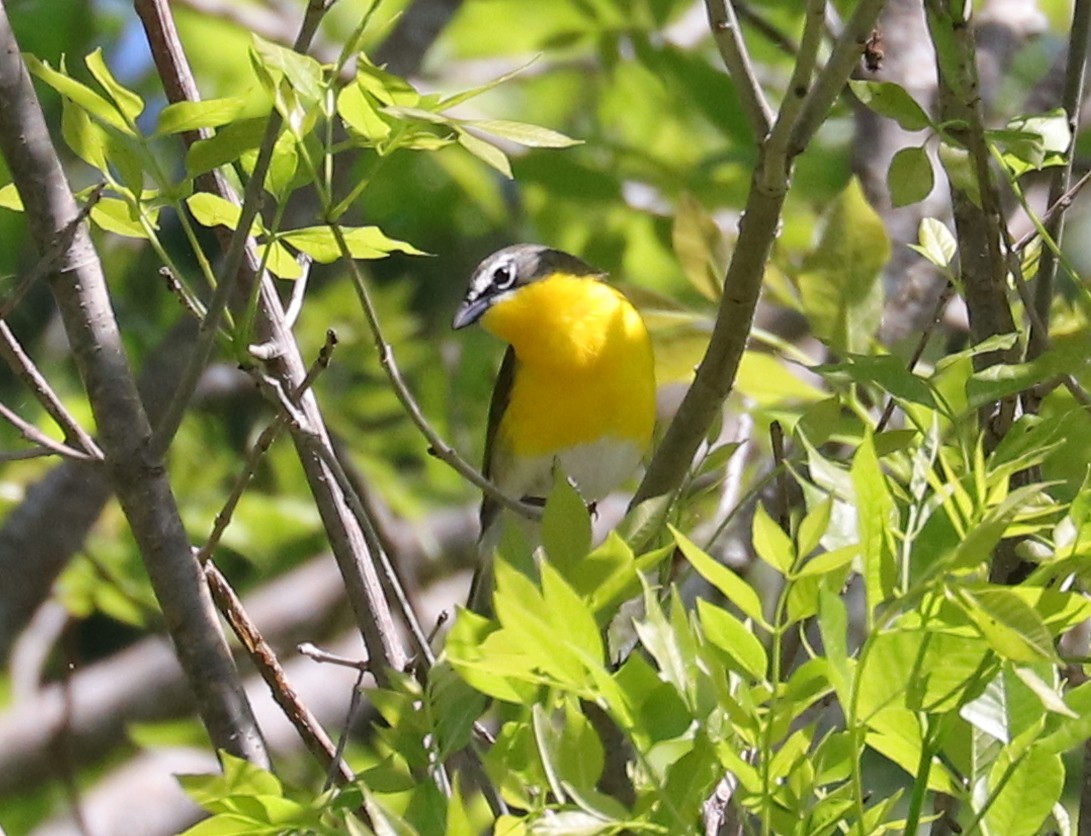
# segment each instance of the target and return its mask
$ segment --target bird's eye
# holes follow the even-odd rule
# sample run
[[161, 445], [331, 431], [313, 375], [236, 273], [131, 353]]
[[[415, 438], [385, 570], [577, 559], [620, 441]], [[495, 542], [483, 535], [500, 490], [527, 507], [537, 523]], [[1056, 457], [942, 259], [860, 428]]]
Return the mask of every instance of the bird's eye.
[[507, 263], [499, 266], [495, 269], [492, 275], [491, 285], [494, 290], [499, 292], [508, 290], [514, 285], [516, 274], [514, 265]]

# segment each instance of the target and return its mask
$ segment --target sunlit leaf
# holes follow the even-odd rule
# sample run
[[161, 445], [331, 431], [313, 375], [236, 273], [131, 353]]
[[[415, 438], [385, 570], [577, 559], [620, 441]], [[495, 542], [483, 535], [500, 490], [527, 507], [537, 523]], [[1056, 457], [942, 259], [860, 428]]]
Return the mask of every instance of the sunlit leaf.
[[867, 201], [857, 180], [853, 180], [831, 205], [823, 219], [823, 229], [815, 249], [809, 253], [797, 278], [804, 310], [816, 335], [838, 352], [866, 353], [882, 316], [883, 292], [878, 279], [890, 256], [890, 241], [881, 219]]
[[931, 121], [924, 111], [902, 86], [892, 82], [849, 80], [849, 87], [860, 101], [878, 114], [894, 119], [904, 129], [908, 131], [922, 130], [931, 126]]

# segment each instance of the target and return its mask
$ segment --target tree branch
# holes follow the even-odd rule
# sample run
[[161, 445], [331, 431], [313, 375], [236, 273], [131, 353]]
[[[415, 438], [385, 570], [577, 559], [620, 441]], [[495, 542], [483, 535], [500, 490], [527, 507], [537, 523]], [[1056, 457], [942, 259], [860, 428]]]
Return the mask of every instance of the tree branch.
[[[268, 755], [218, 623], [199, 567], [192, 554], [162, 461], [147, 455], [151, 429], [139, 399], [108, 298], [102, 267], [85, 226], [77, 227], [70, 246], [49, 281], [95, 418], [113, 485], [135, 536], [181, 663], [197, 699], [199, 712], [215, 746], [257, 763], [268, 764]], [[0, 146], [26, 210], [28, 227], [40, 253], [46, 252], [80, 214], [50, 139], [47, 126], [4, 7], [0, 1]]]
[[774, 116], [757, 79], [741, 32], [735, 10], [730, 0], [706, 0], [706, 9], [714, 40], [733, 81], [743, 109], [755, 138], [759, 142], [766, 136], [772, 124]]
[[[863, 0], [836, 45], [830, 59], [799, 106], [800, 91], [790, 91], [766, 140], [762, 143], [733, 256], [725, 278], [723, 295], [709, 344], [692, 383], [655, 454], [632, 502], [632, 506], [652, 497], [667, 495], [678, 488], [704, 435], [731, 389], [744, 351], [760, 293], [764, 269], [776, 234], [795, 156], [802, 150], [844, 85], [860, 55], [882, 7], [882, 0]], [[800, 63], [809, 60], [801, 54]]]
[[[1072, 199], [1062, 202], [1071, 190], [1072, 169], [1080, 120], [1080, 111], [1083, 98], [1091, 28], [1091, 0], [1076, 0], [1068, 49], [1064, 89], [1061, 103], [1066, 112], [1071, 133], [1071, 141], [1064, 157], [1064, 164], [1053, 171], [1047, 204], [1049, 211], [1043, 223], [1046, 232], [1059, 250], [1063, 239], [1065, 212]], [[1048, 332], [1057, 264], [1057, 258], [1053, 247], [1043, 246], [1039, 261], [1035, 290], [1034, 306], [1042, 328], [1031, 326], [1027, 354], [1029, 360], [1039, 356], [1044, 350]], [[1086, 182], [1086, 175], [1080, 182]]]
[[[326, 448], [332, 456], [331, 443], [312, 391], [304, 391], [297, 406], [306, 423], [289, 428], [343, 578], [347, 595], [368, 648], [369, 655], [375, 662], [374, 672], [380, 684], [385, 682], [387, 668], [403, 669], [407, 657], [398, 640], [364, 531], [354, 516], [319, 448]], [[251, 239], [245, 233], [250, 227], [244, 217], [237, 230], [242, 230], [242, 244], [237, 244], [238, 236], [232, 236], [231, 245], [243, 248], [233, 260], [236, 272], [246, 259], [240, 287], [258, 280], [258, 309], [255, 325], [259, 342], [276, 345], [276, 355], [265, 364], [266, 373], [276, 381], [280, 392], [297, 392], [306, 377], [305, 366], [286, 323], [282, 303], [269, 277], [256, 277], [258, 263]], [[170, 10], [165, 0], [138, 0], [137, 6], [170, 101], [197, 100], [196, 87], [176, 33]], [[237, 204], [238, 198], [223, 177], [201, 183], [218, 195]], [[258, 189], [259, 174], [256, 167], [246, 192]], [[223, 276], [228, 279], [235, 274], [224, 271]]]

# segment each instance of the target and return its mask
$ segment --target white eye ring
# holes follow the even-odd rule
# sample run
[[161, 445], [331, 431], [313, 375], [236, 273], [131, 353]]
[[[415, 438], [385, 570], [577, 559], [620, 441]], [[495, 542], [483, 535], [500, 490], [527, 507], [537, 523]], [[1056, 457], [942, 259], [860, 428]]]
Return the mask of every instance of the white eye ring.
[[491, 286], [494, 291], [501, 292], [508, 290], [514, 285], [516, 277], [516, 273], [514, 265], [509, 262], [497, 266], [494, 270], [491, 279]]

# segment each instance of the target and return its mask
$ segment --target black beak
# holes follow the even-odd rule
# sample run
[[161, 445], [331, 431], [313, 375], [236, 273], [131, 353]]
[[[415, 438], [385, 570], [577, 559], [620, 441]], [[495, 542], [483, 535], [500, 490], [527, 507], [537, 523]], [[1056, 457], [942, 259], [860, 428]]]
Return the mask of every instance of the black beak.
[[483, 297], [479, 297], [473, 300], [469, 299], [464, 300], [456, 312], [452, 322], [452, 328], [456, 330], [463, 328], [477, 321], [485, 312], [490, 306], [490, 299]]

